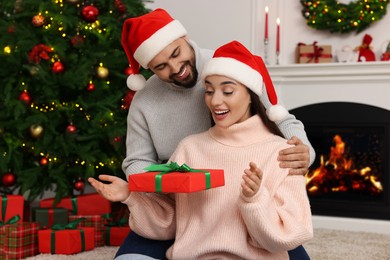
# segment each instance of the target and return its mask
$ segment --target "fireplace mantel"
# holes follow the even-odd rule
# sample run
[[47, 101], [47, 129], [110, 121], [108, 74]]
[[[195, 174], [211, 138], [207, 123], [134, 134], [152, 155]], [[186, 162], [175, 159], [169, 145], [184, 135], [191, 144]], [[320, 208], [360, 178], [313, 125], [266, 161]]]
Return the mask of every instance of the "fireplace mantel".
[[376, 106], [390, 110], [390, 62], [368, 62], [364, 63], [329, 63], [307, 64], [277, 65], [267, 67], [268, 68], [277, 91], [282, 101], [286, 108], [291, 109], [306, 105], [322, 102], [341, 101], [358, 102], [371, 105]]
[[[280, 65], [268, 66], [268, 68], [282, 104], [289, 110], [308, 105], [326, 102], [355, 102], [374, 106], [386, 109], [390, 111], [390, 62], [369, 62], [365, 63], [333, 63]], [[316, 228], [325, 228], [384, 233], [390, 235], [390, 221], [322, 216], [313, 216], [313, 223]]]

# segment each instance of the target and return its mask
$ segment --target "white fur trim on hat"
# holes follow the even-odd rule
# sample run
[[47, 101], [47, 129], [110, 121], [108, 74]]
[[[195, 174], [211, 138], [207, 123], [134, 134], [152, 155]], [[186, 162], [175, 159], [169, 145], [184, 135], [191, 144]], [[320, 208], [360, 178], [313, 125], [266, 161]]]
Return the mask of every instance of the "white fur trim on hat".
[[148, 68], [148, 63], [159, 53], [167, 46], [179, 38], [183, 36], [187, 35], [187, 32], [183, 25], [177, 20], [174, 20], [169, 23], [157, 31], [150, 37], [146, 40], [138, 47], [134, 53], [134, 57], [141, 66], [146, 69]]
[[275, 122], [283, 119], [289, 114], [288, 112], [283, 106], [279, 105], [274, 105], [270, 107], [266, 110], [266, 112], [268, 117], [271, 121]]
[[146, 81], [143, 75], [141, 74], [132, 74], [128, 76], [126, 81], [128, 88], [134, 91], [136, 91], [140, 90], [145, 87]]
[[232, 58], [219, 57], [217, 58], [213, 58], [206, 63], [201, 75], [202, 80], [204, 83], [205, 78], [210, 75], [219, 75], [228, 77], [237, 81], [241, 83], [251, 90], [260, 97], [262, 93], [263, 78], [260, 73], [244, 63]]

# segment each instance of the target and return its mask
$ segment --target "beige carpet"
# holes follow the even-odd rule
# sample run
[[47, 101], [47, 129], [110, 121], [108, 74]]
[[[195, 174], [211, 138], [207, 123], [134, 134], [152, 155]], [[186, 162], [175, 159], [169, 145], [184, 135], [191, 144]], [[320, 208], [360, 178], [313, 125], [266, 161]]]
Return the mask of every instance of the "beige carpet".
[[[390, 235], [379, 234], [373, 233], [353, 232], [322, 229], [316, 229], [314, 239], [304, 245], [312, 260], [390, 260]], [[100, 247], [93, 250], [73, 255], [53, 255], [43, 254], [33, 257], [25, 258], [31, 260], [47, 260], [51, 259], [56, 260], [83, 260], [87, 259], [100, 260], [106, 260], [113, 259], [118, 247]]]

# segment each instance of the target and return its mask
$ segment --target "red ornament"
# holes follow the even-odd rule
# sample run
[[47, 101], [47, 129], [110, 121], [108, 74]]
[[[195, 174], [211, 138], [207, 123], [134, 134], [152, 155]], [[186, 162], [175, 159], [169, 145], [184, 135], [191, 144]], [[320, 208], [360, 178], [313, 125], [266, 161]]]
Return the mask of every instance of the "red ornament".
[[19, 97], [19, 101], [20, 100], [24, 102], [28, 105], [31, 103], [31, 98], [28, 92], [26, 91], [25, 91], [21, 93]]
[[85, 6], [82, 10], [82, 17], [86, 22], [91, 23], [95, 22], [97, 19], [98, 14], [99, 16], [99, 11], [95, 6], [89, 5], [90, 6]]
[[122, 100], [122, 107], [121, 105], [122, 110], [127, 110], [130, 106], [133, 98], [135, 94], [135, 91], [129, 90], [128, 90], [125, 96]]
[[14, 25], [10, 25], [7, 29], [7, 32], [10, 33], [10, 34], [15, 32], [15, 26]]
[[130, 67], [125, 68], [124, 73], [126, 75], [130, 75], [135, 74], [133, 68], [129, 66]]
[[39, 163], [40, 163], [41, 166], [46, 166], [48, 163], [48, 158], [44, 157], [42, 157]]
[[32, 19], [32, 23], [35, 27], [39, 27], [43, 25], [45, 21], [45, 20], [44, 16], [40, 15], [35, 15]]
[[56, 62], [55, 61], [52, 67], [52, 71], [57, 74], [62, 73], [64, 70], [64, 65], [59, 61]]
[[126, 5], [124, 4], [123, 4], [122, 0], [114, 0], [114, 5], [116, 9], [117, 7], [118, 12], [121, 14], [125, 13], [127, 9]]
[[122, 138], [119, 136], [115, 136], [117, 137], [113, 137], [115, 138], [113, 139], [115, 143], [117, 143], [121, 142]]
[[69, 133], [75, 133], [77, 130], [76, 126], [75, 126], [71, 124], [72, 125], [67, 126], [66, 131]]
[[78, 191], [83, 191], [85, 187], [85, 185], [84, 181], [80, 180], [79, 180], [75, 182], [74, 185], [74, 189], [76, 189]]
[[84, 44], [85, 40], [83, 36], [77, 35], [73, 36], [70, 40], [70, 41], [73, 47], [79, 47]]
[[4, 187], [8, 187], [13, 186], [16, 182], [16, 178], [15, 174], [11, 172], [9, 172], [5, 173], [2, 177], [2, 183]]
[[93, 83], [89, 83], [87, 87], [87, 91], [92, 92], [95, 90], [95, 85]]

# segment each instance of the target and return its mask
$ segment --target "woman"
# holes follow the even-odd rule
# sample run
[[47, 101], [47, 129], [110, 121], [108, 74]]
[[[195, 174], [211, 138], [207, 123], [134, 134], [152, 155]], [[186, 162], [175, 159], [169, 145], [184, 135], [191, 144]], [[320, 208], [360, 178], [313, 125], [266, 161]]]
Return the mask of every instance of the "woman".
[[[304, 175], [288, 175], [288, 169], [281, 169], [277, 160], [278, 152], [288, 146], [273, 121], [281, 119], [287, 112], [277, 105], [277, 98], [267, 70], [261, 58], [253, 55], [239, 42], [234, 41], [217, 49], [213, 57], [206, 65], [202, 74], [205, 90], [205, 101], [211, 113], [215, 125], [205, 132], [187, 137], [181, 141], [170, 160], [181, 164], [185, 163], [191, 167], [201, 169], [222, 168], [225, 172], [225, 186], [195, 193], [179, 194], [128, 193], [127, 183], [114, 177], [102, 176], [103, 180], [114, 181], [121, 193], [112, 194], [128, 205], [130, 212], [129, 225], [136, 233], [147, 238], [164, 240], [176, 238], [166, 255], [170, 259], [288, 259], [288, 250], [293, 249], [311, 239], [313, 235], [310, 206], [306, 192]], [[259, 100], [264, 82], [270, 102], [275, 105], [266, 112]], [[97, 185], [97, 181], [91, 180], [91, 184], [106, 197], [110, 200], [110, 192]]]

